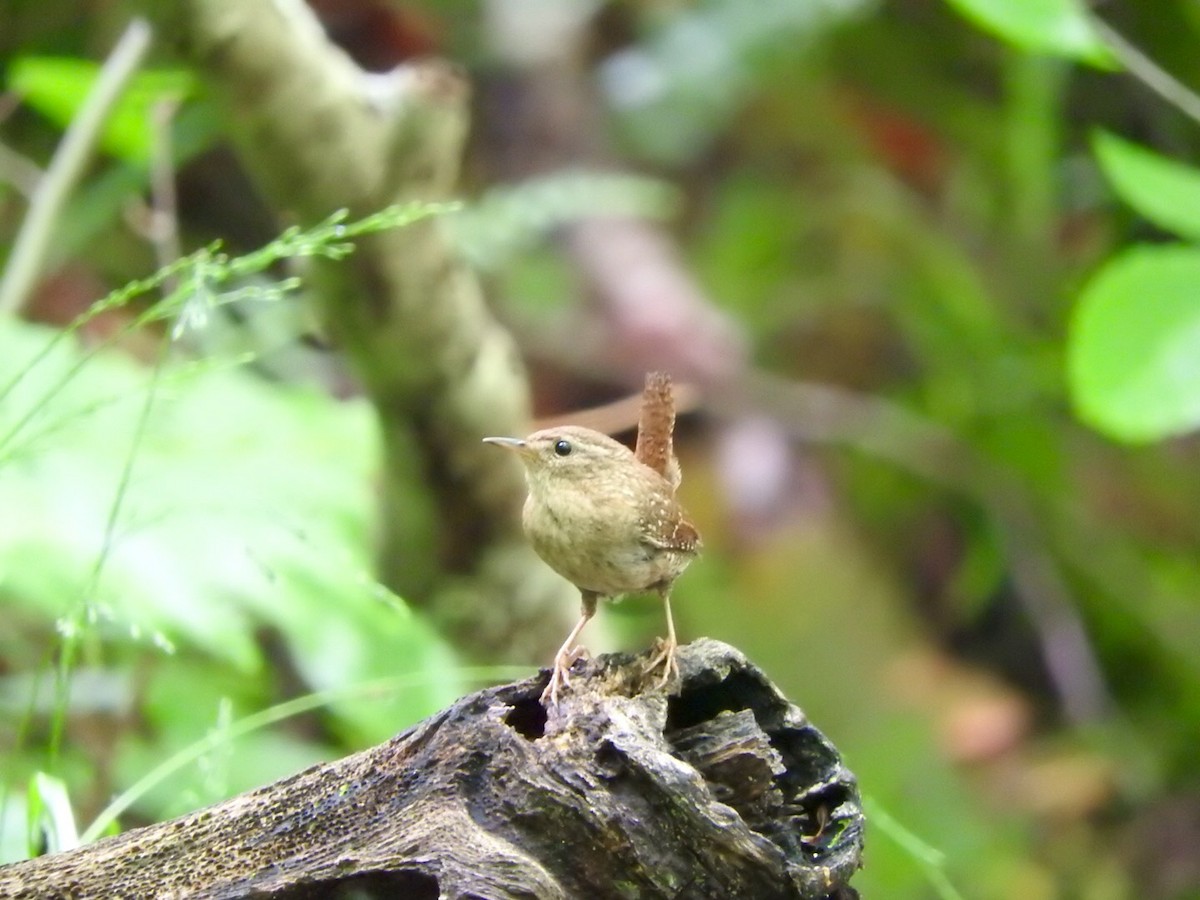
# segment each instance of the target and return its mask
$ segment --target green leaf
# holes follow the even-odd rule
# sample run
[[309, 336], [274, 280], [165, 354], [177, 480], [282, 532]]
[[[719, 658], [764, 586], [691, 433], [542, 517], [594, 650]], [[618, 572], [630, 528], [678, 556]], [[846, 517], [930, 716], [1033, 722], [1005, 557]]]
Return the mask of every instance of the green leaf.
[[1154, 247], [1144, 246], [1130, 249], [1108, 262], [1086, 285], [1075, 310], [1068, 340], [1068, 375], [1071, 394], [1078, 416], [1095, 428], [1115, 438], [1132, 443], [1150, 441], [1190, 431], [1200, 424], [1200, 250], [1181, 246]]
[[[112, 155], [129, 162], [141, 164], [149, 160], [153, 144], [152, 109], [158, 101], [170, 97], [182, 99], [194, 95], [196, 88], [196, 81], [186, 70], [141, 70], [132, 79], [105, 124], [101, 137], [101, 146]], [[27, 104], [64, 129], [71, 123], [98, 76], [99, 66], [91, 61], [76, 58], [27, 56], [16, 59], [9, 68], [9, 89], [19, 94]]]
[[1093, 149], [1106, 176], [1119, 196], [1142, 216], [1160, 227], [1194, 240], [1200, 240], [1200, 169], [1164, 157], [1149, 149], [1104, 131], [1097, 131], [1093, 137]]
[[58, 852], [73, 849], [79, 845], [78, 831], [65, 783], [60, 779], [43, 772], [36, 772], [29, 783], [27, 799], [27, 817], [30, 842], [30, 857], [42, 852]]
[[1116, 61], [1093, 27], [1086, 13], [1082, 0], [947, 0], [951, 6], [982, 29], [1017, 47], [1031, 52], [1048, 53], [1081, 61], [1103, 68], [1116, 68]]

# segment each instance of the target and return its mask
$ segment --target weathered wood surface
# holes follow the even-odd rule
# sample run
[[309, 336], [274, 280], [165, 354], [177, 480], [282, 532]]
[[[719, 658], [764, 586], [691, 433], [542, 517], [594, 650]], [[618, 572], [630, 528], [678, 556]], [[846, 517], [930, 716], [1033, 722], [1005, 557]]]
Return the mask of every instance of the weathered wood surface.
[[856, 783], [831, 744], [735, 648], [703, 639], [679, 650], [681, 681], [672, 691], [642, 690], [644, 657], [613, 655], [579, 664], [559, 709], [548, 715], [538, 701], [548, 674], [472, 694], [388, 742], [169, 822], [128, 832], [76, 850], [0, 868], [0, 897], [100, 897], [307, 898], [332, 897], [475, 898], [843, 898], [855, 896], [846, 882], [859, 865], [863, 826]]

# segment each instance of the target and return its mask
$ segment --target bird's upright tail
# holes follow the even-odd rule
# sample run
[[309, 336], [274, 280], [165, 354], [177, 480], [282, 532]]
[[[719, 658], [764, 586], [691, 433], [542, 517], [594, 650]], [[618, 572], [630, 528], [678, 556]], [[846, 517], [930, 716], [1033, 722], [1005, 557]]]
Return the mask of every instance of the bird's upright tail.
[[663, 372], [650, 372], [646, 377], [639, 420], [635, 453], [638, 460], [661, 475], [674, 487], [678, 487], [681, 477], [680, 468], [673, 451], [673, 433], [675, 421], [675, 406], [670, 375]]

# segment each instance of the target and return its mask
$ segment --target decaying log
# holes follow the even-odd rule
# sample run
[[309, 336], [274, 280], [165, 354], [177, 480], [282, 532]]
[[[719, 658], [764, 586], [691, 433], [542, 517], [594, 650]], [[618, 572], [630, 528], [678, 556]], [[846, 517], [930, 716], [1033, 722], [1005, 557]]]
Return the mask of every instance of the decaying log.
[[703, 639], [679, 650], [681, 681], [671, 694], [642, 686], [644, 657], [612, 655], [579, 664], [558, 710], [549, 713], [537, 702], [549, 674], [475, 693], [383, 744], [166, 823], [138, 829], [71, 851], [0, 868], [0, 897], [102, 897], [307, 898], [328, 897], [489, 898], [843, 898], [855, 896], [846, 884], [860, 863], [863, 822], [855, 780], [826, 738], [737, 649]]

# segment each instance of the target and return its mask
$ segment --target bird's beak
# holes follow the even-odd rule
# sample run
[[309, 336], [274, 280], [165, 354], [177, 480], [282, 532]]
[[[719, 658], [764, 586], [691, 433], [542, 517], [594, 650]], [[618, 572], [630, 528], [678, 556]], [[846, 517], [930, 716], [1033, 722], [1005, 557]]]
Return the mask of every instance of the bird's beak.
[[482, 442], [492, 444], [519, 452], [525, 450], [528, 446], [527, 442], [523, 439], [508, 437], [485, 437]]

